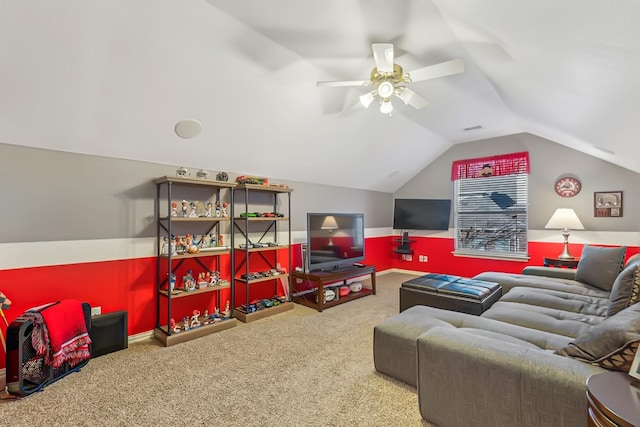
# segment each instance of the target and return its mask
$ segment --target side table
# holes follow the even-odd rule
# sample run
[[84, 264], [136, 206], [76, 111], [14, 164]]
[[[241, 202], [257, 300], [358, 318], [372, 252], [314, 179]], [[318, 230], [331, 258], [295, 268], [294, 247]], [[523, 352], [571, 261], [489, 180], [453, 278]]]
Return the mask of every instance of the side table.
[[587, 380], [588, 422], [588, 426], [640, 426], [640, 383], [638, 383], [625, 373], [618, 371], [608, 371], [590, 376]]
[[562, 259], [546, 257], [543, 260], [543, 262], [545, 267], [562, 267], [576, 269], [579, 262], [579, 258], [569, 259]]

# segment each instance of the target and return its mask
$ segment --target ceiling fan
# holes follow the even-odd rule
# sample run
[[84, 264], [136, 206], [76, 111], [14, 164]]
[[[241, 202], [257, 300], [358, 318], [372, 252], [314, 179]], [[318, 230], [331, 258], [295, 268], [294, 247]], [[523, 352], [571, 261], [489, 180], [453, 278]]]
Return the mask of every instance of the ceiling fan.
[[372, 49], [376, 67], [371, 71], [370, 80], [346, 81], [317, 81], [317, 87], [335, 86], [375, 86], [374, 90], [360, 96], [360, 102], [366, 109], [378, 96], [380, 104], [380, 113], [392, 115], [393, 107], [391, 100], [392, 95], [398, 97], [406, 104], [418, 109], [423, 108], [427, 103], [426, 99], [404, 85], [407, 84], [461, 73], [465, 71], [464, 61], [457, 59], [417, 69], [407, 73], [403, 71], [402, 67], [394, 63], [394, 51], [393, 44], [387, 43], [373, 43]]

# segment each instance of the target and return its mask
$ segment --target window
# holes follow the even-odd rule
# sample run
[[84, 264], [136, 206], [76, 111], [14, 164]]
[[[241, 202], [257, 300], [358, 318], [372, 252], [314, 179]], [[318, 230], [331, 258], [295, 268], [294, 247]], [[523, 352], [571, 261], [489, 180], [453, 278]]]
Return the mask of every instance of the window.
[[528, 258], [528, 241], [527, 237], [528, 221], [528, 152], [454, 162], [452, 177], [454, 181], [454, 205], [455, 253], [470, 256]]

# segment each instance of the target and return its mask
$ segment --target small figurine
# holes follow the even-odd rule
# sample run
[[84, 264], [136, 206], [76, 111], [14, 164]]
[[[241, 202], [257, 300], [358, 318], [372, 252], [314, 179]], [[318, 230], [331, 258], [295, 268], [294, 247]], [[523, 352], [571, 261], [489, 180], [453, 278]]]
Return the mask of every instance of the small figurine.
[[176, 280], [176, 276], [174, 273], [170, 273], [169, 276], [169, 286], [170, 292], [173, 292], [175, 289]]
[[191, 254], [199, 253], [200, 252], [198, 246], [194, 243], [192, 234], [187, 234], [185, 237], [185, 241], [186, 251]]
[[217, 201], [215, 203], [215, 215], [216, 217], [220, 217], [221, 215], [221, 210], [220, 203], [221, 202]]
[[218, 247], [222, 247], [223, 245], [223, 236], [222, 234], [218, 236]]
[[169, 214], [173, 217], [177, 217], [178, 216], [178, 212], [177, 207], [178, 209], [178, 203], [174, 201], [171, 205], [171, 214]]
[[222, 217], [226, 218], [228, 217], [227, 208], [228, 204], [227, 202], [223, 202], [222, 207]]
[[198, 217], [196, 210], [196, 204], [195, 202], [191, 202], [190, 205], [190, 210], [189, 217], [194, 218], [194, 217]]
[[188, 217], [188, 203], [186, 200], [182, 200], [181, 205], [181, 209], [182, 217]]
[[180, 332], [180, 328], [177, 324], [174, 318], [171, 318], [170, 321], [170, 330], [174, 333], [178, 333]]
[[164, 236], [163, 239], [163, 241], [160, 252], [161, 255], [168, 255], [169, 253], [169, 240], [168, 236]]
[[210, 323], [210, 319], [208, 309], [205, 309], [203, 316], [203, 325], [206, 325]]
[[212, 210], [213, 206], [211, 202], [207, 202], [206, 205], [206, 210], [205, 217], [213, 217], [213, 215]]
[[202, 272], [200, 274], [199, 272], [197, 284], [199, 289], [206, 288], [208, 285], [208, 283], [205, 278], [205, 274], [206, 273]]
[[186, 275], [184, 276], [183, 277], [183, 287], [185, 291], [188, 291], [195, 290], [195, 282], [192, 275], [192, 271], [188, 270]]
[[196, 174], [196, 178], [206, 180], [204, 179], [208, 179], [210, 173], [203, 169], [200, 169]]
[[231, 314], [230, 309], [230, 304], [229, 300], [227, 300], [225, 305], [225, 309], [222, 314], [224, 318], [229, 318]]
[[201, 325], [200, 320], [199, 322], [200, 311], [196, 309], [197, 310], [193, 310], [191, 318], [190, 328], [193, 328]]
[[202, 236], [199, 242], [198, 243], [198, 247], [203, 248], [208, 248], [210, 245], [210, 237], [206, 235], [202, 235]]
[[177, 169], [176, 174], [177, 176], [182, 177], [186, 177], [190, 176], [190, 174], [189, 170], [185, 167], [181, 167]]
[[190, 329], [189, 324], [189, 319], [186, 315], [183, 319], [183, 329], [186, 331]]
[[219, 172], [216, 176], [216, 180], [219, 181], [227, 182], [228, 180], [228, 174], [225, 172]]
[[216, 245], [216, 243], [215, 234], [211, 233], [213, 234], [209, 234], [209, 247], [215, 247]]

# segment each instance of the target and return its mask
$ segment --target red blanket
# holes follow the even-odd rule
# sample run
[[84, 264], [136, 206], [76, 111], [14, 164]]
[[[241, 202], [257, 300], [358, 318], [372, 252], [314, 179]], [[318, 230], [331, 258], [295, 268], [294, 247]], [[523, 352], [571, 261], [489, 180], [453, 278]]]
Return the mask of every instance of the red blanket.
[[[45, 363], [50, 364], [55, 368], [60, 366], [67, 361], [73, 366], [90, 357], [89, 345], [91, 341], [87, 331], [81, 303], [76, 300], [62, 300], [62, 301], [30, 310], [36, 318], [32, 319], [34, 326], [32, 334], [32, 343], [38, 354], [44, 357]], [[42, 324], [37, 318], [39, 314], [42, 318]]]

